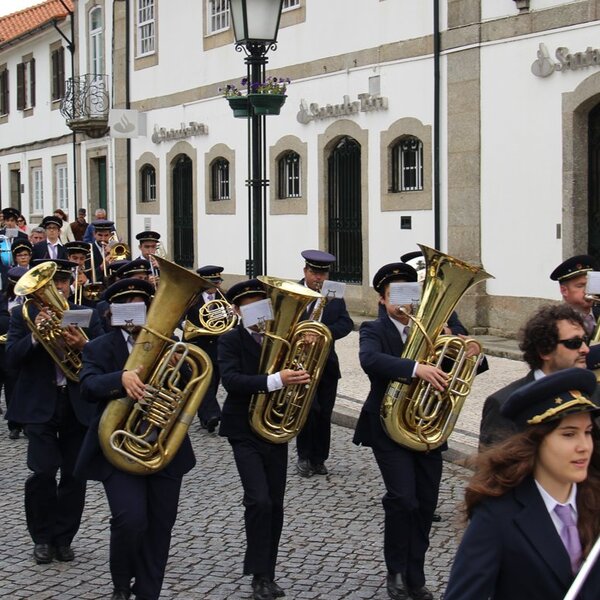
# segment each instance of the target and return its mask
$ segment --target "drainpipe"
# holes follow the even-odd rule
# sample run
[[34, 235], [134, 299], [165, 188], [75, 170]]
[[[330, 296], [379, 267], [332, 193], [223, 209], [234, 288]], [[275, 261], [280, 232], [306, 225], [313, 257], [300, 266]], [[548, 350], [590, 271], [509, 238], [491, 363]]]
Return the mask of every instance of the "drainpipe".
[[440, 53], [441, 49], [439, 21], [439, 0], [434, 0], [433, 5], [433, 21], [434, 77], [433, 138], [433, 162], [434, 172], [433, 189], [434, 211], [434, 248], [440, 249], [441, 240], [440, 211], [440, 100]]
[[[126, 30], [125, 37], [126, 41], [125, 58], [125, 77], [126, 109], [130, 109], [130, 56], [131, 50], [130, 37], [130, 3], [125, 1], [125, 18]], [[131, 223], [132, 205], [131, 193], [132, 195], [131, 174], [131, 138], [126, 138], [126, 157], [127, 179], [127, 222], [128, 238], [130, 245], [132, 238], [132, 227]]]

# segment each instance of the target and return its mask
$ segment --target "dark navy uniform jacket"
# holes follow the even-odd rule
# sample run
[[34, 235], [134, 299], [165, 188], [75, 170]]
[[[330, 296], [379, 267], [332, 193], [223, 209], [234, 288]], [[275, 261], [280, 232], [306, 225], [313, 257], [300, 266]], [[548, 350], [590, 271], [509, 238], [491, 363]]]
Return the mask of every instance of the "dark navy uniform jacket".
[[[82, 398], [93, 405], [93, 416], [81, 450], [75, 470], [77, 476], [88, 479], [104, 480], [116, 469], [104, 458], [98, 437], [98, 426], [103, 412], [108, 402], [126, 396], [121, 380], [124, 367], [129, 356], [127, 345], [120, 328], [116, 328], [89, 343], [84, 348], [81, 375], [81, 388]], [[195, 466], [195, 456], [187, 434], [178, 451], [170, 463], [165, 467], [164, 472], [176, 476], [182, 476]]]
[[[476, 506], [455, 558], [444, 600], [482, 600], [490, 598], [494, 600], [562, 600], [574, 579], [568, 554], [554, 525], [533, 479], [529, 477], [517, 487], [498, 498], [489, 498]], [[600, 563], [596, 563], [577, 600], [597, 600], [600, 595]]]
[[267, 381], [267, 374], [258, 374], [261, 351], [261, 347], [251, 336], [241, 324], [219, 338], [218, 349], [219, 365], [222, 383], [228, 394], [222, 409], [221, 423], [219, 431], [220, 435], [228, 438], [241, 439], [252, 437], [257, 437], [250, 427], [248, 414], [250, 398], [255, 392], [268, 392]]
[[[32, 260], [39, 259], [50, 259], [47, 241], [40, 241], [33, 245], [32, 252]], [[63, 245], [59, 242], [57, 249], [57, 259], [66, 259], [66, 252]]]
[[[51, 419], [55, 411], [55, 395], [49, 394], [49, 385], [57, 386], [55, 362], [40, 343], [34, 345], [31, 332], [23, 318], [23, 304], [14, 308], [11, 314], [6, 351], [7, 364], [9, 368], [18, 371], [18, 377], [14, 387], [13, 400], [8, 411], [7, 418], [20, 423], [44, 423]], [[89, 424], [90, 410], [86, 403], [80, 400], [79, 384], [67, 379], [69, 398], [78, 420], [85, 425]], [[90, 339], [103, 334], [97, 313], [93, 311], [89, 327], [83, 330]], [[30, 316], [33, 321], [39, 312], [34, 307], [30, 311]], [[71, 310], [83, 308], [70, 303]]]

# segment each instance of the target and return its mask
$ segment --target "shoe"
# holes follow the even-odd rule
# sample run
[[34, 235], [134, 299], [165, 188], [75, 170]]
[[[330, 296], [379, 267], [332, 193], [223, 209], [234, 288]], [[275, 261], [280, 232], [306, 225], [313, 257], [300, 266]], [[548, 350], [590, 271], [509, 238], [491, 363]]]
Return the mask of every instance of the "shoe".
[[310, 461], [307, 459], [298, 459], [297, 465], [297, 469], [299, 476], [307, 478], [313, 476], [313, 470]]
[[389, 597], [393, 600], [409, 600], [409, 596], [407, 591], [405, 587], [400, 574], [396, 574], [388, 573], [386, 582], [387, 586], [387, 590]]
[[74, 560], [74, 553], [70, 545], [65, 545], [61, 546], [57, 546], [55, 549], [55, 555], [57, 559], [62, 562], [68, 562]]
[[270, 590], [274, 598], [276, 598], [285, 597], [285, 593], [283, 589], [274, 581], [270, 581], [269, 584]]
[[253, 600], [274, 600], [275, 597], [271, 589], [271, 583], [267, 577], [261, 576], [254, 576], [252, 583], [253, 596]]
[[328, 470], [325, 465], [324, 463], [311, 463], [313, 472], [318, 475], [326, 475], [328, 474]]
[[432, 518], [432, 522], [440, 522], [442, 521], [442, 517], [437, 513], [434, 513], [434, 514]]
[[18, 429], [14, 429], [9, 431], [9, 439], [14, 440], [19, 439], [20, 435], [20, 431]]
[[122, 590], [114, 589], [110, 600], [127, 600], [129, 599], [131, 594], [130, 590]]
[[53, 553], [52, 548], [49, 544], [41, 543], [37, 543], [34, 545], [33, 556], [37, 564], [47, 564], [52, 562], [53, 558]]
[[413, 589], [409, 588], [408, 593], [409, 597], [413, 600], [433, 600], [433, 595], [427, 587], [423, 586], [424, 587]]
[[218, 426], [219, 422], [219, 418], [217, 417], [211, 417], [206, 424], [206, 428], [209, 433], [211, 433], [215, 432], [217, 426]]

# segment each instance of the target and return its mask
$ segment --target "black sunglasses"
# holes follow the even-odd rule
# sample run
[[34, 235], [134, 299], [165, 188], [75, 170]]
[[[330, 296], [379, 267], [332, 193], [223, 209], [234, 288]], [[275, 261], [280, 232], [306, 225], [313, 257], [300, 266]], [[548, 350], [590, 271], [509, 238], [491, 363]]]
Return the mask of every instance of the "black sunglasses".
[[584, 344], [588, 344], [589, 339], [586, 337], [574, 337], [568, 339], [558, 340], [558, 343], [562, 344], [568, 349], [573, 350], [577, 350]]

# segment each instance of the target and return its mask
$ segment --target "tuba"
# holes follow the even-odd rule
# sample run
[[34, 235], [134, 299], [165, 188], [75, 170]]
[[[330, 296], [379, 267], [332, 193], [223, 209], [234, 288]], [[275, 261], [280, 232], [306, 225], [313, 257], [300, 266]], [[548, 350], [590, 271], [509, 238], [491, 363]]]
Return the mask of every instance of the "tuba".
[[[203, 290], [213, 286], [210, 282], [165, 259], [157, 258], [164, 284], [158, 290], [149, 309], [146, 322], [124, 367], [125, 371], [143, 366], [140, 377], [147, 387], [144, 400], [137, 402], [128, 397], [110, 401], [103, 412], [98, 429], [99, 441], [105, 456], [115, 467], [133, 474], [141, 475], [154, 473], [168, 465], [178, 450], [194, 418], [211, 381], [212, 365], [208, 356], [201, 349], [170, 339], [182, 316]], [[190, 376], [183, 386], [183, 366]]]
[[258, 279], [265, 285], [267, 296], [271, 301], [275, 319], [266, 324], [265, 336], [262, 347], [259, 370], [260, 373], [272, 374], [285, 369], [305, 369], [312, 376], [309, 384], [287, 386], [274, 392], [253, 394], [250, 404], [249, 413], [251, 428], [262, 438], [273, 443], [285, 443], [297, 435], [305, 424], [315, 391], [319, 383], [332, 342], [332, 336], [328, 328], [319, 322], [311, 321], [298, 322], [307, 306], [321, 295], [297, 283], [262, 275]]
[[[472, 384], [481, 356], [481, 348], [477, 341], [450, 335], [439, 335], [459, 300], [470, 287], [492, 276], [483, 270], [423, 245], [419, 244], [426, 261], [426, 272], [420, 306], [415, 317], [410, 317], [414, 324], [404, 347], [402, 357], [441, 368], [448, 374], [448, 387], [442, 392], [437, 391], [426, 381], [415, 378], [411, 384], [404, 384], [394, 380], [389, 383], [381, 404], [381, 418], [383, 427], [389, 437], [398, 444], [417, 451], [427, 451], [439, 447], [447, 440], [453, 429]], [[467, 346], [470, 342], [478, 344], [480, 352], [477, 356], [467, 358]]]
[[[80, 352], [75, 350], [68, 345], [63, 337], [61, 324], [64, 311], [69, 309], [68, 302], [54, 285], [53, 278], [57, 268], [56, 262], [45, 262], [30, 269], [16, 283], [14, 290], [15, 296], [29, 296], [23, 306], [23, 318], [35, 338], [45, 349], [67, 378], [75, 382], [79, 381], [79, 371], [81, 367], [81, 357]], [[38, 327], [29, 314], [31, 305], [36, 306], [39, 311], [49, 312], [50, 318]], [[80, 329], [83, 336], [87, 338], [84, 332]]]
[[220, 335], [230, 330], [237, 324], [238, 318], [231, 305], [218, 289], [217, 291], [221, 297], [212, 300], [204, 304], [199, 310], [198, 316], [200, 327], [198, 327], [188, 320], [186, 320], [183, 326], [183, 340], [190, 341], [204, 335]]

